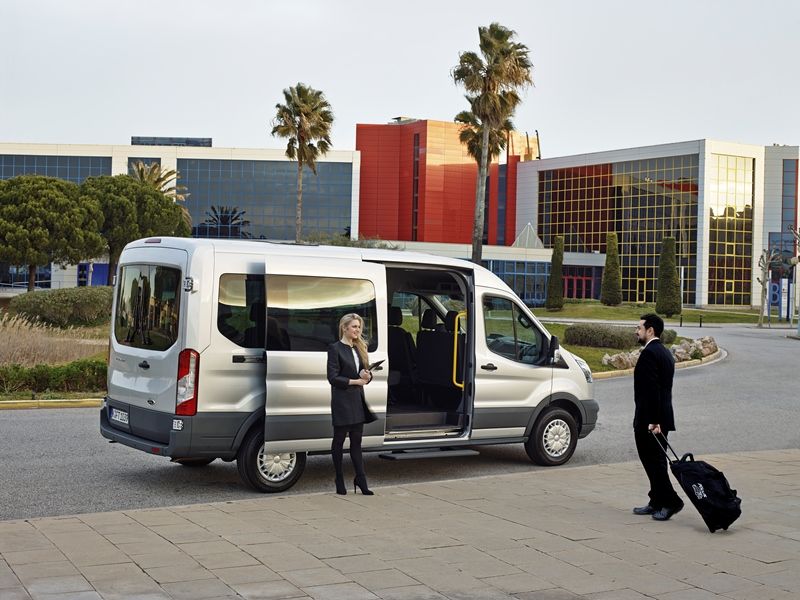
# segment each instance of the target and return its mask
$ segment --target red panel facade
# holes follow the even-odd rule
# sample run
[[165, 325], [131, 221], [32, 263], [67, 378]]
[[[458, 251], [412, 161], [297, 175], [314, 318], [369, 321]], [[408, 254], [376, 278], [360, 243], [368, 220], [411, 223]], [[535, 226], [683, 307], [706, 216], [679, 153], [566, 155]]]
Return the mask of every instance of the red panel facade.
[[[453, 243], [471, 243], [477, 166], [458, 139], [460, 126], [451, 122], [412, 120], [395, 124], [375, 125], [356, 125], [356, 148], [361, 154], [360, 205], [360, 236], [377, 236], [383, 239]], [[513, 244], [516, 190], [516, 163], [519, 157], [510, 157], [507, 184], [506, 231], [512, 233], [506, 236], [505, 244]], [[498, 177], [496, 163], [490, 169], [490, 203], [486, 218], [489, 224], [489, 244], [497, 242]], [[415, 203], [415, 155], [417, 164], [416, 199]], [[418, 151], [415, 151], [415, 135], [418, 135]], [[512, 171], [511, 158], [515, 159]]]

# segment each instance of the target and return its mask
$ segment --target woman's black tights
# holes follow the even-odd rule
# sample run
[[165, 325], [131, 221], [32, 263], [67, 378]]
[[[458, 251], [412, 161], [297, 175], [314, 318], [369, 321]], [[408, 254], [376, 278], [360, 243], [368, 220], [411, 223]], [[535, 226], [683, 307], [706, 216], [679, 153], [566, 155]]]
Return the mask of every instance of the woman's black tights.
[[343, 447], [345, 439], [349, 434], [350, 440], [349, 452], [356, 476], [365, 476], [362, 452], [363, 424], [354, 424], [356, 425], [334, 426], [334, 432], [331, 450], [336, 475], [340, 478], [343, 477]]

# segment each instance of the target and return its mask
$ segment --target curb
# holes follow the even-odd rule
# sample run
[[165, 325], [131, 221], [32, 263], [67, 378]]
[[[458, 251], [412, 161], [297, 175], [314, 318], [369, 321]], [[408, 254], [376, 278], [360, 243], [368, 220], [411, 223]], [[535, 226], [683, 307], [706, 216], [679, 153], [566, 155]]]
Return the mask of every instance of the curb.
[[[719, 347], [718, 350], [708, 356], [701, 359], [695, 359], [687, 361], [677, 362], [674, 367], [677, 369], [689, 368], [711, 363], [726, 357], [728, 353]], [[599, 380], [632, 375], [634, 371], [634, 367], [629, 369], [592, 373], [592, 379]]]
[[18, 400], [0, 401], [0, 410], [31, 409], [71, 408], [83, 408], [100, 407], [104, 401], [101, 397], [94, 399], [76, 399], [72, 400], [68, 399], [38, 400]]

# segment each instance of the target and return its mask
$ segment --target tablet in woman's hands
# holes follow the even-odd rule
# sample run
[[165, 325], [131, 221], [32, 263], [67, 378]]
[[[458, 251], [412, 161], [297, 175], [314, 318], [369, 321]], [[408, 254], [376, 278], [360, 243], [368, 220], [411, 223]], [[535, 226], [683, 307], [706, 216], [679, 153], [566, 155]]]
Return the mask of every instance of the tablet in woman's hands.
[[371, 371], [382, 364], [384, 361], [385, 363], [385, 359], [369, 364], [368, 370]]

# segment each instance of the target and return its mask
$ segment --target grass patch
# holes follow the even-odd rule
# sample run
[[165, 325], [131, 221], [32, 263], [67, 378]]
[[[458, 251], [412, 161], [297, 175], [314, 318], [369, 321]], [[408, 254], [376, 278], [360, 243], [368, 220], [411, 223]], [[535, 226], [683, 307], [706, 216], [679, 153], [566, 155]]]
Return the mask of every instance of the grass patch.
[[[583, 300], [579, 302], [566, 302], [562, 310], [558, 311], [549, 311], [543, 308], [535, 308], [535, 314], [541, 318], [565, 320], [576, 319], [595, 319], [613, 321], [622, 321], [637, 322], [642, 314], [655, 311], [655, 304], [636, 304], [626, 303], [613, 307], [606, 306], [596, 300]], [[691, 324], [699, 324], [701, 315], [703, 323], [758, 323], [759, 310], [747, 308], [739, 309], [702, 309], [684, 308], [682, 312], [684, 325]], [[664, 321], [671, 326], [676, 326], [680, 321], [680, 316], [674, 316]]]

